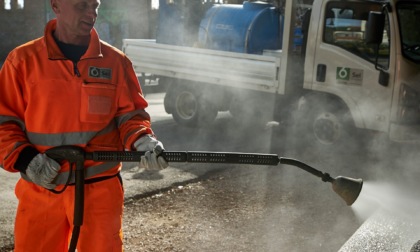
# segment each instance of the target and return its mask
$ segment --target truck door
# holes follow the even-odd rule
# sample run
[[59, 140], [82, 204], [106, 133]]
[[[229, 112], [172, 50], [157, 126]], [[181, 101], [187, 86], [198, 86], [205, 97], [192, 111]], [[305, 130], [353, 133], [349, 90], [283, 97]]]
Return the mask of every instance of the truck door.
[[[306, 69], [311, 68], [312, 76], [305, 78], [305, 88], [330, 93], [342, 100], [346, 104], [350, 111], [356, 126], [360, 128], [365, 128], [383, 131], [387, 131], [390, 115], [392, 90], [393, 86], [391, 79], [387, 84], [380, 84], [380, 71], [375, 68], [376, 55], [375, 53], [376, 47], [365, 43], [364, 38], [366, 25], [370, 11], [382, 11], [382, 6], [378, 3], [362, 1], [324, 1], [322, 6], [319, 10], [319, 24], [315, 41], [308, 43], [314, 56], [313, 62], [306, 62]], [[389, 32], [389, 26], [386, 20], [383, 43], [379, 47], [380, 56], [378, 60], [385, 73], [390, 70], [390, 44], [387, 36]]]

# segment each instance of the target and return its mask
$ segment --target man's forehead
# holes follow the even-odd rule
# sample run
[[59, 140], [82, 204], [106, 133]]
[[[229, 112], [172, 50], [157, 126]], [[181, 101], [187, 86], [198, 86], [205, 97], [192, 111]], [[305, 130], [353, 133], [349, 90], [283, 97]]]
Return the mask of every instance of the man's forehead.
[[57, 0], [55, 1], [62, 2], [67, 2], [75, 4], [80, 3], [96, 4], [100, 4], [101, 1], [99, 0]]

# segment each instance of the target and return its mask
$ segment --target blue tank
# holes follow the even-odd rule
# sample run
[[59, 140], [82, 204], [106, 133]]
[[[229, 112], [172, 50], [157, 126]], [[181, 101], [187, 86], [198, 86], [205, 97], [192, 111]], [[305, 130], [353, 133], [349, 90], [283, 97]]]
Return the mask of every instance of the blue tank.
[[234, 5], [230, 4], [220, 5], [215, 5], [206, 12], [205, 16], [200, 24], [199, 31], [199, 45], [205, 48], [218, 50], [255, 54], [261, 54], [264, 49], [276, 50], [281, 48], [283, 24], [283, 17], [277, 8], [270, 4], [259, 2], [250, 2], [246, 1], [241, 5]]
[[205, 11], [214, 5], [210, 3], [204, 3], [200, 0], [174, 0], [170, 1], [166, 0], [159, 0], [159, 10], [157, 31], [156, 38], [157, 43], [187, 46], [192, 46], [197, 42], [198, 36], [199, 25], [204, 15]]

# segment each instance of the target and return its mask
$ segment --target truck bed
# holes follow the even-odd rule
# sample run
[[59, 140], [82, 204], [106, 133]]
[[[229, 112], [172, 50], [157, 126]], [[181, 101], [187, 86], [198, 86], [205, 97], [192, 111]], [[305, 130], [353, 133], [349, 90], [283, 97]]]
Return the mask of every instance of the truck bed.
[[174, 45], [160, 44], [154, 40], [134, 39], [123, 39], [123, 50], [133, 63], [133, 65], [137, 74], [146, 73], [157, 75], [213, 84], [232, 87], [237, 87], [273, 93], [279, 88], [278, 74], [280, 67], [281, 51], [269, 51], [261, 55], [230, 52], [178, 46]]

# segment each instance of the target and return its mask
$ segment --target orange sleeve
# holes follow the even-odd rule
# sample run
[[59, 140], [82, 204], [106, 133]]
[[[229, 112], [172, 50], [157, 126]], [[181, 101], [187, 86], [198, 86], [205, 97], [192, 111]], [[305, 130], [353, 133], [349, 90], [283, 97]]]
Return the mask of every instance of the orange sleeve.
[[25, 101], [19, 74], [12, 63], [13, 57], [13, 51], [5, 62], [0, 72], [0, 92], [1, 96], [0, 103], [0, 166], [7, 171], [16, 172], [18, 171], [13, 167], [21, 150], [30, 145], [28, 140], [24, 131], [25, 127], [23, 119], [24, 117], [25, 106]]
[[[144, 98], [136, 75], [135, 74], [133, 67], [130, 61], [126, 57], [126, 65], [125, 69], [126, 73], [125, 78], [125, 84], [123, 87], [119, 101], [120, 103], [120, 108], [126, 108], [130, 107], [134, 109], [135, 113], [131, 118], [120, 125], [120, 133], [122, 141], [126, 150], [133, 150], [132, 144], [142, 135], [145, 134], [153, 134], [151, 127], [150, 117], [146, 110], [148, 103]], [[126, 110], [120, 110], [123, 111], [128, 111]], [[118, 113], [121, 115], [122, 113]]]

